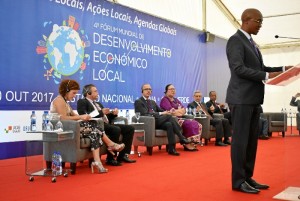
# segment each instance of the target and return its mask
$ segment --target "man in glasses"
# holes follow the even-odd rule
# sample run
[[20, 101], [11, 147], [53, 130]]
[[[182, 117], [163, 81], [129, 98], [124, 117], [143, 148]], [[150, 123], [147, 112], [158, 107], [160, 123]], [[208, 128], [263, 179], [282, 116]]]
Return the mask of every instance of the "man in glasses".
[[241, 15], [242, 23], [241, 28], [232, 36], [228, 39], [226, 50], [231, 76], [227, 90], [226, 101], [230, 107], [233, 132], [231, 150], [232, 174], [232, 189], [238, 191], [255, 194], [259, 193], [261, 189], [269, 189], [268, 185], [258, 183], [252, 179], [255, 163], [258, 137], [257, 133], [260, 113], [260, 105], [263, 104], [264, 96], [264, 85], [263, 81], [268, 79], [273, 78], [291, 67], [268, 67], [264, 65], [262, 56], [257, 46], [252, 39], [252, 35], [256, 35], [259, 31], [262, 25], [263, 17], [260, 11], [256, 9], [251, 8], [245, 10]]
[[[228, 119], [222, 118], [224, 119], [217, 118], [213, 118], [213, 117], [209, 112], [207, 107], [205, 103], [201, 103], [202, 93], [198, 90], [196, 90], [193, 95], [194, 101], [188, 104], [188, 108], [192, 108], [192, 111], [195, 111], [197, 115], [198, 114], [204, 113], [210, 121], [210, 125], [212, 125], [216, 130], [216, 137], [215, 146], [226, 146], [231, 144], [230, 141], [229, 137], [233, 134], [231, 134], [231, 128]], [[224, 136], [224, 141], [222, 141], [222, 139]]]
[[176, 151], [175, 146], [176, 142], [175, 135], [179, 137], [181, 145], [182, 144], [188, 144], [192, 142], [190, 141], [183, 136], [181, 132], [181, 128], [175, 118], [173, 118], [170, 111], [165, 111], [163, 110], [157, 105], [155, 101], [151, 100], [150, 99], [150, 95], [152, 94], [152, 90], [150, 84], [145, 84], [141, 86], [141, 90], [142, 96], [138, 99], [135, 101], [134, 106], [135, 108], [135, 112], [140, 112], [141, 116], [153, 116], [155, 119], [155, 124], [156, 128], [165, 130], [167, 131], [168, 143], [168, 154], [175, 156], [179, 156], [180, 154]]
[[105, 132], [112, 141], [117, 142], [119, 141], [122, 132], [122, 141], [125, 145], [125, 147], [118, 155], [116, 161], [113, 155], [109, 152], [107, 153], [106, 164], [113, 166], [121, 166], [122, 162], [129, 163], [134, 163], [137, 161], [128, 157], [130, 153], [132, 144], [134, 132], [134, 127], [130, 125], [116, 124], [112, 125], [111, 123], [118, 115], [118, 109], [116, 108], [112, 110], [103, 106], [98, 100], [99, 95], [96, 86], [92, 84], [89, 84], [84, 86], [82, 93], [84, 98], [78, 100], [77, 105], [77, 112], [80, 114], [89, 114], [94, 111], [98, 111], [96, 118], [102, 118], [104, 122], [104, 128]]

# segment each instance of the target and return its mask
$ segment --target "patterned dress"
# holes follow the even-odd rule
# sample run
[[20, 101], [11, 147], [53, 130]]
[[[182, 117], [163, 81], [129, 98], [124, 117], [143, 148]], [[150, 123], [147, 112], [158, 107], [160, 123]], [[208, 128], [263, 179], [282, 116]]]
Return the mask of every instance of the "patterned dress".
[[[99, 147], [103, 145], [103, 142], [101, 138], [103, 137], [104, 132], [99, 126], [98, 122], [95, 120], [91, 120], [89, 121], [80, 121], [80, 137], [82, 138], [86, 138], [90, 139], [91, 143], [91, 150], [95, 150], [99, 148]], [[56, 98], [60, 98], [65, 99], [61, 96], [57, 96], [51, 103], [50, 108], [50, 113], [56, 113], [57, 115], [57, 111], [53, 103], [53, 102]], [[72, 112], [72, 109], [69, 104], [65, 101], [66, 104], [67, 116], [71, 116]]]
[[[179, 124], [182, 128], [182, 134], [187, 138], [191, 139], [195, 142], [200, 142], [200, 138], [202, 133], [202, 125], [195, 120], [193, 119], [185, 119], [181, 117], [178, 117], [178, 122]], [[160, 106], [163, 110], [171, 110], [172, 108], [176, 109], [180, 108], [184, 108], [183, 104], [176, 98], [174, 98], [174, 101], [172, 101], [166, 96], [165, 96], [161, 99]]]

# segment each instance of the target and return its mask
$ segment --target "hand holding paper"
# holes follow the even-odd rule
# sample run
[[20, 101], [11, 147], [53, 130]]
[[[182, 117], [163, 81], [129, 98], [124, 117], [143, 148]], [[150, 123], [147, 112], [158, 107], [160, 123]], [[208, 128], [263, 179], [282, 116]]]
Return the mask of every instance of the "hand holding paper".
[[279, 73], [279, 75], [276, 75], [277, 72], [273, 72], [269, 74], [269, 77], [274, 79], [270, 79], [265, 83], [267, 84], [274, 85], [283, 86], [287, 85], [296, 80], [300, 77], [300, 64], [297, 65], [293, 67], [289, 66], [286, 66], [286, 71], [282, 73]]

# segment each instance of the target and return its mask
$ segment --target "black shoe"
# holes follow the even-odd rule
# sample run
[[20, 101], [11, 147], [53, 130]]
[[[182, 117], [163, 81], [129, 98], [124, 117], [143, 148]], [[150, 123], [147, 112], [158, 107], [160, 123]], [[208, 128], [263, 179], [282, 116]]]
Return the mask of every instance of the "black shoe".
[[256, 181], [251, 178], [250, 178], [245, 181], [251, 186], [256, 189], [267, 189], [270, 187], [268, 185], [264, 184], [260, 184], [256, 182]]
[[225, 144], [221, 141], [219, 141], [215, 143], [215, 146], [227, 146], [227, 144]]
[[122, 164], [116, 160], [112, 159], [113, 160], [106, 160], [106, 164], [112, 166], [121, 166]]
[[233, 190], [242, 192], [247, 193], [254, 194], [258, 194], [260, 191], [257, 189], [256, 189], [251, 186], [246, 182], [246, 181], [242, 183], [239, 187], [240, 188], [233, 188]]
[[268, 140], [269, 138], [269, 137], [265, 135], [261, 135], [260, 134], [259, 139], [264, 140]]
[[188, 144], [192, 143], [192, 141], [188, 139], [184, 138], [180, 140], [180, 143], [181, 145]]
[[137, 160], [130, 159], [128, 156], [128, 154], [125, 154], [125, 156], [119, 159], [118, 157], [117, 161], [120, 163], [124, 162], [127, 163], [135, 163], [136, 161]]
[[222, 142], [227, 145], [231, 145], [231, 143], [229, 139], [225, 140]]
[[178, 156], [181, 154], [179, 153], [174, 149], [171, 150], [169, 150], [168, 153], [169, 155]]

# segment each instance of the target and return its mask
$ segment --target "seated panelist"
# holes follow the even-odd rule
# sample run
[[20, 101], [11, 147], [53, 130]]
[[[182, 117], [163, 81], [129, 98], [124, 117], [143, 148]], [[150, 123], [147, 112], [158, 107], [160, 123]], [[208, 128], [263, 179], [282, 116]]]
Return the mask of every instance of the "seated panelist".
[[170, 111], [165, 111], [158, 106], [155, 101], [151, 100], [150, 101], [150, 96], [152, 93], [152, 89], [150, 85], [151, 84], [143, 84], [141, 88], [142, 92], [142, 96], [134, 102], [135, 112], [140, 112], [141, 116], [151, 116], [155, 118], [155, 125], [157, 129], [162, 129], [167, 131], [168, 145], [168, 154], [175, 156], [179, 156], [181, 154], [176, 151], [175, 147], [176, 141], [175, 134], [179, 137], [181, 145], [182, 144], [187, 144], [191, 143], [191, 141], [187, 139], [182, 135], [180, 126], [176, 120], [177, 119], [173, 118]]
[[109, 152], [114, 153], [114, 151], [123, 151], [125, 144], [117, 144], [110, 140], [106, 135], [101, 128], [98, 127], [97, 122], [93, 121], [89, 121], [92, 117], [85, 113], [81, 115], [76, 114], [73, 110], [69, 104], [69, 102], [75, 97], [78, 92], [80, 88], [77, 81], [68, 79], [69, 80], [64, 80], [60, 83], [59, 88], [59, 95], [51, 102], [50, 109], [50, 113], [57, 113], [60, 117], [61, 120], [72, 120], [76, 121], [80, 120], [80, 132], [82, 138], [89, 138], [91, 142], [91, 150], [93, 154], [94, 161], [91, 165], [92, 174], [95, 167], [98, 173], [105, 173], [109, 171], [105, 168], [103, 166], [100, 159], [100, 146], [102, 146], [103, 142], [107, 145]]
[[99, 95], [96, 86], [92, 84], [89, 84], [84, 86], [82, 93], [84, 97], [77, 102], [77, 110], [79, 114], [89, 114], [94, 111], [98, 111], [98, 115], [94, 118], [102, 118], [104, 122], [104, 128], [105, 132], [111, 140], [119, 142], [120, 136], [122, 132], [122, 141], [125, 145], [125, 147], [118, 155], [116, 161], [114, 158], [114, 154], [108, 152], [106, 162], [106, 164], [114, 166], [120, 166], [122, 162], [129, 163], [133, 163], [137, 160], [130, 159], [129, 156], [131, 149], [133, 139], [134, 131], [134, 127], [130, 125], [126, 125], [118, 124], [112, 125], [111, 123], [118, 115], [118, 109], [116, 108], [112, 110], [108, 108], [104, 108], [104, 107], [100, 102], [96, 102]]
[[[229, 138], [232, 134], [231, 133], [231, 128], [228, 120], [224, 118], [223, 119], [213, 118], [212, 115], [209, 114], [207, 107], [205, 104], [206, 103], [201, 103], [202, 93], [198, 90], [196, 90], [193, 95], [194, 101], [188, 104], [188, 107], [195, 109], [196, 109], [196, 113], [200, 113], [203, 112], [210, 120], [210, 125], [212, 125], [216, 130], [216, 137], [215, 146], [226, 146], [231, 144]], [[224, 137], [224, 139], [222, 142], [222, 138]]]
[[213, 116], [214, 113], [221, 114], [223, 114], [225, 118], [229, 120], [230, 123], [231, 121], [231, 114], [226, 108], [225, 104], [223, 103], [219, 103], [216, 101], [217, 97], [217, 93], [215, 91], [211, 91], [210, 90], [209, 95], [210, 100], [207, 102], [206, 103], [207, 108], [210, 115]]
[[199, 151], [196, 147], [197, 144], [200, 143], [200, 138], [202, 129], [202, 125], [196, 121], [192, 119], [183, 119], [182, 117], [185, 115], [186, 111], [182, 103], [175, 97], [176, 93], [176, 89], [175, 88], [172, 84], [168, 84], [165, 88], [165, 96], [162, 98], [160, 103], [160, 107], [164, 110], [170, 111], [172, 115], [178, 117], [179, 124], [181, 125], [183, 131], [183, 135], [187, 138], [191, 140], [193, 143], [187, 145], [183, 145], [185, 151]]

